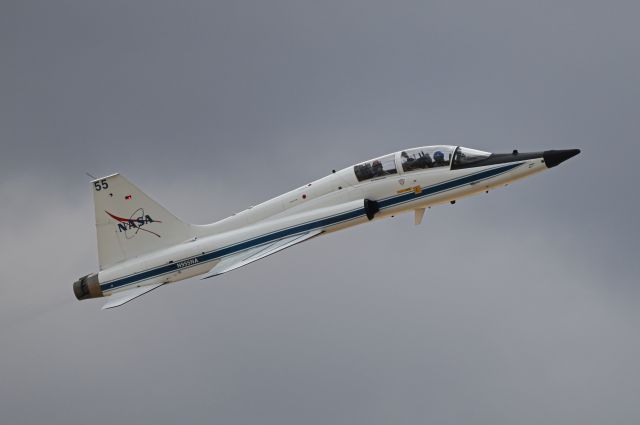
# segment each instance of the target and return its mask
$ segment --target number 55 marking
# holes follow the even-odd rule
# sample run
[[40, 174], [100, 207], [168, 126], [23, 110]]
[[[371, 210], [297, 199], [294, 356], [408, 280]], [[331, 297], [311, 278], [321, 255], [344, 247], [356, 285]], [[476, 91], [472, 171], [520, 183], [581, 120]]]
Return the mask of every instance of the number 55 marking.
[[102, 180], [94, 182], [94, 187], [96, 191], [99, 191], [103, 189], [107, 189], [109, 186], [105, 179], [102, 179]]

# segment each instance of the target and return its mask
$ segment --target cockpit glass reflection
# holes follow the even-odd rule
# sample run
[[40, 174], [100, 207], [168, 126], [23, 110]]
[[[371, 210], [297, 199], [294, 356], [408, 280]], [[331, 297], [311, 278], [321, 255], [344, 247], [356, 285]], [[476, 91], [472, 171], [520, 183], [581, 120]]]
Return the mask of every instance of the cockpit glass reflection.
[[361, 181], [379, 177], [383, 177], [387, 175], [396, 174], [397, 172], [395, 161], [395, 156], [394, 154], [379, 158], [360, 164], [354, 166], [354, 171], [358, 180]]
[[402, 167], [404, 172], [408, 172], [412, 171], [444, 166], [449, 166], [453, 152], [453, 147], [449, 146], [429, 146], [425, 147], [402, 151], [400, 155]]

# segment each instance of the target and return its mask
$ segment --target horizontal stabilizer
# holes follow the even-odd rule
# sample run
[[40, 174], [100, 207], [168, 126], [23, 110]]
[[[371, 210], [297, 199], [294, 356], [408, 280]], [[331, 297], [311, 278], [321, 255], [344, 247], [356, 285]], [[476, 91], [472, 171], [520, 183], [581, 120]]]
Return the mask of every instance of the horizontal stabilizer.
[[159, 283], [161, 284], [150, 285], [131, 289], [115, 295], [113, 296], [114, 298], [105, 304], [102, 308], [102, 310], [118, 307], [123, 305], [163, 285], [163, 283]]
[[304, 241], [308, 240], [322, 233], [322, 230], [316, 230], [300, 234], [285, 238], [279, 240], [259, 247], [246, 250], [228, 257], [219, 262], [203, 279], [210, 278], [236, 269], [280, 251]]

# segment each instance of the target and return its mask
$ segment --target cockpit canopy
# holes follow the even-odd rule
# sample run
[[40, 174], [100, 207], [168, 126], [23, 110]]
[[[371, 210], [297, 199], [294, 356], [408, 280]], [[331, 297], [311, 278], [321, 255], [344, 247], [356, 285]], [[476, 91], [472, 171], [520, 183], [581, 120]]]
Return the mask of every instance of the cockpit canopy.
[[386, 156], [374, 159], [354, 166], [354, 171], [359, 182], [362, 181], [378, 177], [383, 177], [392, 174], [397, 174], [397, 170], [395, 160], [395, 154], [391, 154]]
[[400, 152], [400, 161], [403, 172], [407, 172], [437, 167], [448, 166], [450, 165], [453, 153], [456, 150], [454, 146], [439, 145], [435, 146], [429, 146], [411, 149]]
[[384, 177], [390, 175], [401, 173], [405, 173], [440, 167], [448, 167], [453, 168], [470, 164], [484, 159], [490, 156], [490, 153], [468, 148], [445, 145], [435, 145], [416, 148], [406, 150], [367, 161], [354, 166], [354, 170], [357, 180], [360, 182], [371, 179]]

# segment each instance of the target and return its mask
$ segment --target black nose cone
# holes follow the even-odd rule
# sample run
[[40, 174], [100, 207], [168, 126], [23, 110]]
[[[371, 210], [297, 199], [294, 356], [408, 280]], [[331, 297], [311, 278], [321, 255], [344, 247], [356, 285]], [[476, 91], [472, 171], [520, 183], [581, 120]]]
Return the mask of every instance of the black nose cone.
[[548, 168], [551, 168], [558, 165], [563, 162], [572, 157], [580, 153], [580, 149], [570, 149], [566, 150], [554, 150], [544, 151], [543, 156], [544, 161]]

